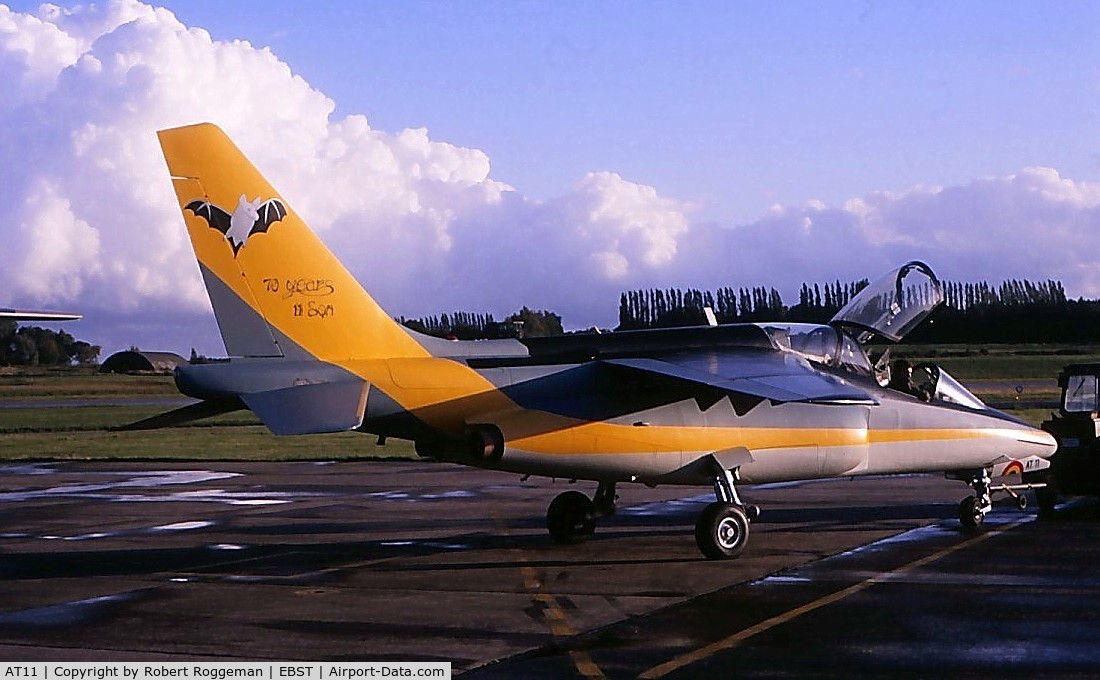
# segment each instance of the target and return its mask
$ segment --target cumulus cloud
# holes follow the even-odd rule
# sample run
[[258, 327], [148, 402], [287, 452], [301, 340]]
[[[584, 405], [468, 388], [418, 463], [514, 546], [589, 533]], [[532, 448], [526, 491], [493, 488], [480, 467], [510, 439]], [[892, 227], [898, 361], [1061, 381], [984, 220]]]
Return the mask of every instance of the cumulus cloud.
[[0, 305], [71, 307], [87, 314], [76, 334], [106, 345], [221, 352], [209, 308], [161, 157], [154, 130], [206, 120], [220, 124], [391, 314], [414, 316], [459, 308], [503, 315], [525, 304], [563, 313], [567, 326], [613, 325], [619, 291], [640, 286], [770, 285], [790, 293], [801, 281], [872, 276], [914, 256], [929, 260], [947, 278], [1059, 277], [1072, 294], [1100, 295], [1100, 265], [1088, 240], [1100, 224], [1100, 185], [1076, 182], [1049, 168], [1029, 168], [1009, 177], [984, 178], [957, 187], [923, 187], [856, 197], [835, 208], [814, 199], [797, 206], [775, 206], [753, 224], [727, 227], [693, 221], [691, 205], [610, 172], [590, 172], [559, 197], [532, 201], [493, 176], [486, 153], [432, 139], [428, 130], [380, 131], [363, 114], [334, 118], [334, 102], [299, 77], [273, 53], [242, 41], [216, 42], [201, 28], [183, 26], [169, 11], [130, 0], [66, 9], [44, 4], [34, 15], [0, 10], [0, 213], [6, 267], [0, 270]]
[[[1061, 279], [1072, 295], [1095, 296], [1100, 293], [1100, 257], [1095, 256], [1094, 235], [1100, 231], [1100, 185], [1074, 181], [1049, 168], [1027, 168], [1014, 175], [979, 179], [956, 187], [919, 186], [903, 192], [879, 192], [846, 201], [841, 207], [830, 208], [814, 201], [797, 208], [775, 208], [757, 222], [725, 231], [696, 255], [705, 260], [708, 252], [723, 254], [743, 274], [763, 280], [778, 266], [805, 280], [848, 279], [874, 275], [908, 259], [922, 259], [932, 264], [943, 278], [968, 281], [985, 279], [997, 282], [1005, 278]], [[789, 286], [792, 281], [770, 274], [775, 282]], [[711, 256], [705, 269], [716, 270], [719, 265]]]

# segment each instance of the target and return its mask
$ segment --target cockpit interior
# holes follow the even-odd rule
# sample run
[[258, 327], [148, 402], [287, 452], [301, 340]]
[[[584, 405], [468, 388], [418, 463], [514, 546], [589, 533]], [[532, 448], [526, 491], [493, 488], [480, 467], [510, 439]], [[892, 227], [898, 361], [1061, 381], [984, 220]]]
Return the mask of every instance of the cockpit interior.
[[[873, 377], [880, 386], [892, 388], [923, 400], [945, 402], [976, 410], [987, 410], [987, 406], [943, 369], [933, 363], [921, 363], [913, 366], [902, 360], [888, 363], [886, 353], [876, 362], [872, 362], [867, 353], [867, 344], [876, 337], [896, 343], [928, 317], [944, 298], [941, 284], [927, 264], [914, 261], [902, 266], [861, 290], [832, 319], [828, 325], [801, 323], [758, 323], [777, 349], [794, 353], [814, 363], [861, 376]], [[903, 370], [908, 375], [896, 375]]]

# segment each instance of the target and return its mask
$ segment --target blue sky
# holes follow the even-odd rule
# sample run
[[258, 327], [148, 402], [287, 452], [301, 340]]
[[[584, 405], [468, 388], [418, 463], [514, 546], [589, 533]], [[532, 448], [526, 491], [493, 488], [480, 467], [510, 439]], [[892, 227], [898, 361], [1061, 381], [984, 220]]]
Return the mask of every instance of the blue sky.
[[1100, 2], [974, 2], [353, 2], [111, 0], [93, 5], [64, 3], [60, 10], [20, 1], [0, 9], [0, 198], [0, 236], [10, 265], [0, 272], [0, 306], [74, 308], [87, 315], [76, 333], [108, 346], [219, 352], [217, 334], [156, 142], [156, 129], [206, 120], [221, 125], [390, 313], [412, 317], [462, 309], [504, 316], [524, 305], [558, 311], [569, 328], [615, 325], [619, 292], [644, 287], [774, 286], [790, 301], [802, 282], [873, 277], [909, 259], [921, 258], [950, 280], [1061, 279], [1072, 297], [1100, 294]]
[[901, 190], [916, 184], [951, 184], [1037, 165], [1055, 167], [1078, 180], [1097, 180], [1100, 169], [1100, 3], [813, 2], [758, 3], [493, 2], [233, 2], [165, 2], [186, 24], [202, 26], [218, 39], [242, 39], [270, 48], [298, 74], [336, 101], [338, 114], [363, 113], [375, 127], [392, 131], [423, 125], [437, 138], [485, 150], [493, 161], [493, 176], [536, 198], [557, 195], [587, 171], [609, 170], [701, 206], [707, 219], [736, 224], [758, 218], [771, 204], [820, 199], [830, 203], [878, 189]]

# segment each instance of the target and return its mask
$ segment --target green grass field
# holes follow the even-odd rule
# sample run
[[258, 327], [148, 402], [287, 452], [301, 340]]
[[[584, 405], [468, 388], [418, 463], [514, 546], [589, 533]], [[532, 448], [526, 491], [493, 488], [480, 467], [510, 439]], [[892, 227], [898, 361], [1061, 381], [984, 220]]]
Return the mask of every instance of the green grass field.
[[292, 437], [274, 437], [262, 425], [244, 426], [185, 427], [139, 432], [80, 431], [26, 432], [0, 435], [0, 460], [193, 460], [197, 461], [226, 460], [240, 461], [259, 460], [334, 460], [388, 458], [416, 458], [411, 442], [392, 439], [383, 447], [376, 446], [374, 437], [356, 432]]
[[[14, 373], [9, 370], [0, 376], [0, 460], [305, 460], [326, 460], [379, 458], [417, 458], [411, 442], [389, 439], [386, 446], [376, 446], [374, 437], [356, 432], [294, 437], [276, 437], [266, 430], [249, 411], [226, 414], [190, 426], [143, 431], [114, 432], [113, 428], [176, 408], [170, 402], [182, 399], [170, 377], [101, 375], [75, 371], [38, 371], [31, 373]], [[115, 400], [146, 400], [166, 403], [147, 405], [112, 405]]]
[[0, 373], [0, 403], [15, 401], [45, 401], [63, 399], [109, 400], [113, 398], [174, 398], [180, 396], [170, 376], [137, 376], [90, 373], [83, 369], [61, 370], [34, 370], [18, 371], [9, 368]]
[[934, 362], [963, 382], [971, 380], [1056, 379], [1062, 367], [1070, 363], [1100, 362], [1100, 346], [1044, 345], [945, 345], [939, 346], [903, 345], [895, 348], [891, 354], [896, 358], [905, 358], [915, 363], [925, 361]]
[[[81, 370], [43, 370], [30, 372], [1, 369], [0, 374], [0, 460], [72, 460], [76, 459], [181, 460], [324, 460], [376, 458], [417, 458], [411, 442], [390, 439], [386, 446], [376, 446], [373, 436], [356, 433], [287, 437], [274, 437], [247, 411], [228, 414], [189, 426], [148, 431], [116, 432], [110, 429], [170, 410], [180, 397], [170, 377], [100, 375]], [[1100, 347], [1018, 345], [954, 346], [899, 346], [891, 353], [896, 357], [938, 363], [962, 382], [973, 381], [977, 395], [1036, 426], [1050, 415], [1050, 409], [1035, 406], [1057, 400], [1058, 392], [1054, 380], [1064, 364], [1100, 360]], [[983, 381], [1010, 383], [1015, 380], [1029, 381], [1027, 391], [1017, 403], [1013, 388], [1002, 384], [994, 387], [982, 386]], [[134, 400], [158, 402], [133, 406]], [[126, 399], [128, 406], [111, 403]]]

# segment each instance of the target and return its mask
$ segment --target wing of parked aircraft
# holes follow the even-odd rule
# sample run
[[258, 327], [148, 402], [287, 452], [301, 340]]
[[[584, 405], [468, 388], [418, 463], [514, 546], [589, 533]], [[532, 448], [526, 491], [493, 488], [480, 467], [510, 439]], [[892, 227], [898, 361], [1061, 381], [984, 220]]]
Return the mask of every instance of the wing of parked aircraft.
[[857, 387], [837, 375], [828, 374], [814, 368], [804, 359], [795, 355], [776, 352], [761, 355], [732, 352], [711, 352], [661, 358], [627, 358], [607, 361], [611, 365], [635, 371], [644, 371], [667, 380], [681, 380], [703, 388], [715, 388], [732, 396], [769, 401], [776, 404], [793, 402], [872, 405], [878, 402], [865, 390]]
[[0, 319], [8, 319], [18, 321], [63, 321], [78, 320], [82, 318], [82, 315], [78, 314], [59, 312], [0, 308]]
[[920, 386], [878, 375], [861, 344], [874, 335], [898, 341], [943, 300], [940, 285], [928, 265], [911, 261], [855, 295], [830, 325], [768, 322], [529, 339], [453, 342], [421, 335], [398, 324], [375, 301], [219, 128], [205, 123], [158, 132], [179, 205], [231, 361], [181, 367], [175, 372], [178, 389], [201, 402], [145, 423], [164, 426], [247, 406], [277, 435], [355, 430], [414, 441], [419, 454], [439, 460], [523, 474], [591, 480], [599, 484], [592, 498], [573, 490], [557, 496], [547, 510], [546, 525], [553, 539], [568, 543], [589, 538], [599, 518], [613, 512], [617, 483], [710, 485], [717, 499], [700, 514], [694, 535], [701, 552], [714, 559], [740, 554], [758, 510], [742, 502], [736, 484], [941, 470], [969, 483], [975, 493], [960, 505], [960, 521], [975, 527], [991, 508], [991, 473], [1019, 460], [1036, 472], [1055, 449], [1051, 436], [986, 406], [942, 370], [923, 370]]

